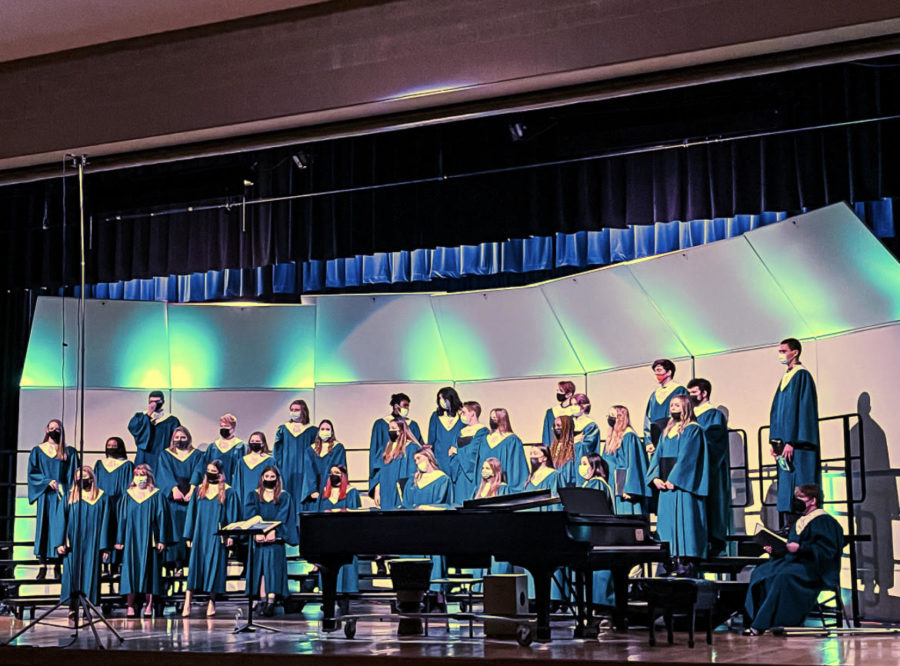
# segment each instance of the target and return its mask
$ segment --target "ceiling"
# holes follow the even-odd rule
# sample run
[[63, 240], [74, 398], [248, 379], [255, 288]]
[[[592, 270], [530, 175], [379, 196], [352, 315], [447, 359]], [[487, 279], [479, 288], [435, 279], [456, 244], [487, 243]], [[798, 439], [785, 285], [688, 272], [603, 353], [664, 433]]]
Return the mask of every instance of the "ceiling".
[[20, 59], [115, 41], [227, 21], [271, 12], [327, 2], [327, 0], [178, 0], [3, 0], [0, 4], [0, 62]]

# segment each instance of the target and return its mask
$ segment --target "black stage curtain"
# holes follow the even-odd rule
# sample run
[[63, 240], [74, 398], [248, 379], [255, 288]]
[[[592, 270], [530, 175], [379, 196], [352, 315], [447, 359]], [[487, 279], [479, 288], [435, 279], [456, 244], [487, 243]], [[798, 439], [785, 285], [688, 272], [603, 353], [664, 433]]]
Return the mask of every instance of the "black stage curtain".
[[[364, 254], [495, 241], [520, 237], [770, 211], [794, 212], [839, 201], [864, 201], [900, 195], [900, 119], [900, 60], [883, 60], [804, 70], [541, 111], [217, 157], [91, 174], [89, 164], [86, 179], [87, 282], [100, 282]], [[5, 254], [3, 286], [33, 288], [78, 283], [77, 181], [71, 177], [0, 189], [0, 245]], [[299, 195], [316, 196], [242, 207], [241, 200]], [[301, 147], [308, 158], [308, 169], [298, 169], [292, 158]], [[652, 147], [684, 141], [685, 147], [661, 150]], [[510, 130], [517, 123], [522, 131], [516, 138]]]
[[36, 296], [30, 290], [3, 290], [2, 295], [2, 325], [0, 329], [0, 401], [0, 482], [2, 486], [0, 493], [0, 528], [3, 540], [11, 540], [13, 536], [13, 523], [15, 503], [16, 459], [15, 452], [18, 446], [19, 389]]

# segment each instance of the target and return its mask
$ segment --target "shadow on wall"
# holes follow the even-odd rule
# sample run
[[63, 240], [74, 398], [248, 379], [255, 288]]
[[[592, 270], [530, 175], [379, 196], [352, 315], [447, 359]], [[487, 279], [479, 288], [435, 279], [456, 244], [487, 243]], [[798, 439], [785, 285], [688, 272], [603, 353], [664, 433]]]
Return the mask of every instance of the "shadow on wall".
[[860, 429], [861, 424], [866, 472], [865, 476], [866, 490], [865, 501], [857, 508], [857, 526], [859, 533], [871, 535], [873, 541], [859, 544], [858, 551], [861, 613], [868, 619], [894, 619], [900, 617], [900, 596], [889, 594], [894, 584], [895, 558], [893, 543], [893, 522], [900, 519], [900, 500], [898, 500], [897, 479], [900, 474], [891, 467], [888, 444], [885, 432], [871, 417], [871, 397], [867, 391], [859, 395], [857, 406], [860, 422], [851, 429], [850, 436], [854, 452], [859, 451]]

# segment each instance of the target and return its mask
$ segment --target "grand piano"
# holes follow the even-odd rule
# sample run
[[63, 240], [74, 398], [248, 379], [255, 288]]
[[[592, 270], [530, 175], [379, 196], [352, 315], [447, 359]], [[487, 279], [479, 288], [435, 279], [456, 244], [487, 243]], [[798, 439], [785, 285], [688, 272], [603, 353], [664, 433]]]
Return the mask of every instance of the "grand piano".
[[[351, 562], [354, 555], [446, 555], [451, 566], [488, 568], [491, 556], [528, 570], [535, 580], [536, 622], [535, 639], [540, 642], [550, 642], [550, 591], [552, 574], [559, 567], [569, 567], [586, 586], [588, 603], [590, 572], [603, 569], [612, 570], [616, 595], [616, 605], [613, 620], [617, 629], [627, 628], [627, 576], [633, 565], [665, 559], [668, 555], [667, 545], [651, 540], [648, 521], [639, 517], [583, 514], [566, 511], [541, 511], [533, 509], [560, 502], [544, 490], [468, 502], [462, 508], [439, 511], [348, 511], [300, 514], [300, 553], [303, 558], [318, 565], [322, 576], [323, 614], [322, 629], [327, 632], [341, 628], [335, 617], [336, 584], [339, 567]], [[585, 625], [590, 618], [590, 603], [579, 604], [577, 636], [588, 636]]]

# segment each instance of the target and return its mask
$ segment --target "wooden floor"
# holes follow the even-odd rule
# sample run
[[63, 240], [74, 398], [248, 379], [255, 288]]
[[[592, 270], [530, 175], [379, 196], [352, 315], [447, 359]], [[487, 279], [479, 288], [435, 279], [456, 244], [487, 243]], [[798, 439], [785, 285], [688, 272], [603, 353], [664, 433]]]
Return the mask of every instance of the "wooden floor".
[[[265, 654], [266, 664], [423, 664], [453, 658], [455, 664], [484, 664], [485, 660], [500, 666], [538, 660], [552, 661], [562, 666], [584, 662], [635, 662], [643, 664], [707, 664], [711, 663], [791, 665], [808, 664], [846, 664], [850, 666], [900, 665], [900, 640], [891, 636], [817, 638], [764, 636], [754, 638], [722, 630], [715, 633], [712, 646], [707, 646], [701, 633], [695, 649], [687, 648], [687, 633], [676, 632], [674, 646], [665, 645], [665, 631], [657, 632], [661, 645], [649, 648], [646, 630], [634, 630], [626, 633], [602, 632], [598, 639], [581, 641], [571, 639], [571, 629], [564, 623], [555, 625], [553, 643], [521, 647], [514, 642], [480, 638], [480, 626], [475, 627], [475, 638], [468, 638], [468, 624], [452, 622], [448, 631], [443, 623], [432, 623], [429, 637], [397, 638], [395, 623], [360, 619], [355, 639], [347, 639], [342, 631], [320, 635], [315, 608], [307, 615], [265, 619], [266, 623], [281, 630], [280, 634], [265, 632], [232, 634], [238, 605], [221, 603], [216, 618], [183, 620], [173, 615], [158, 619], [127, 619], [114, 614], [111, 623], [125, 640], [120, 645], [102, 624], [98, 630], [108, 650], [99, 653], [90, 628], [82, 628], [73, 646], [63, 649], [72, 639], [71, 628], [39, 625], [18, 638], [14, 647], [0, 647], [0, 664], [54, 664], [104, 666], [189, 663], [195, 666], [261, 663], [260, 655]], [[4, 642], [24, 625], [10, 617], [1, 617], [0, 637]], [[51, 617], [53, 623], [67, 624], [64, 612]], [[198, 605], [195, 614], [203, 612]]]

